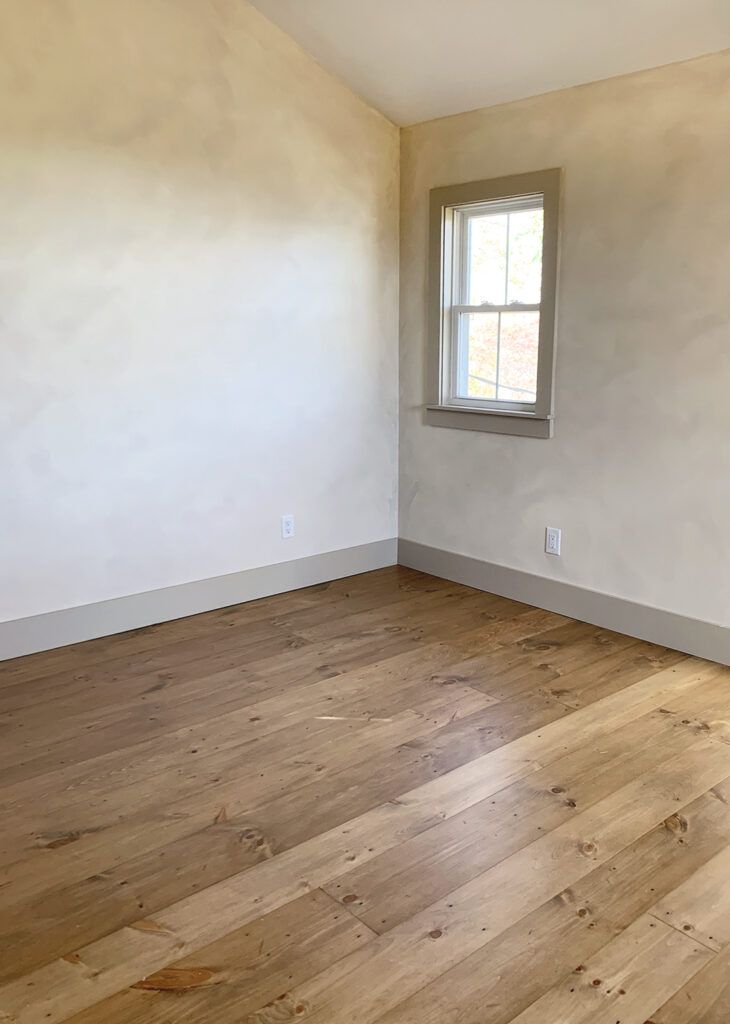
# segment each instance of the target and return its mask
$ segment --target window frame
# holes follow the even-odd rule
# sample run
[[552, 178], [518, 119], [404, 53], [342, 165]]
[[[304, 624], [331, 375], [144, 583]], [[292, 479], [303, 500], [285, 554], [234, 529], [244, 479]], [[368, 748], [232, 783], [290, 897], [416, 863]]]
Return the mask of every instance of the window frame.
[[[554, 373], [562, 172], [559, 167], [540, 171], [433, 189], [430, 194], [428, 393], [424, 420], [430, 425], [543, 438], [553, 437], [554, 409]], [[536, 400], [534, 404], [458, 397], [455, 388], [457, 343], [455, 337], [459, 315], [472, 308], [474, 312], [535, 311], [535, 304], [463, 306], [464, 295], [456, 293], [463, 281], [463, 276], [457, 280], [455, 270], [464, 263], [463, 241], [457, 237], [462, 220], [477, 211], [480, 205], [502, 200], [518, 200], [542, 195], [543, 219], [542, 289], [539, 307], [540, 317]], [[459, 260], [455, 259], [456, 244], [461, 244]]]

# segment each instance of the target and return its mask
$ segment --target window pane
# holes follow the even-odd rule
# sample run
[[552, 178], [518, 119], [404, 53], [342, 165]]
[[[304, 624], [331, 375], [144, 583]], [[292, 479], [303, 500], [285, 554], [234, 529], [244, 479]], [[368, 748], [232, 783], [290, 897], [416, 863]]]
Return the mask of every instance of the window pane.
[[507, 268], [507, 245], [509, 218], [507, 214], [468, 216], [468, 284], [466, 290], [466, 304], [471, 305], [481, 305], [485, 303], [500, 305], [505, 303]]
[[499, 313], [461, 314], [461, 336], [462, 344], [460, 364], [460, 371], [457, 376], [459, 384], [458, 396], [476, 399], [496, 399], [497, 395], [496, 381], [497, 377], [497, 355], [499, 332]]
[[536, 400], [538, 359], [539, 327], [540, 316], [536, 311], [525, 313], [502, 313], [501, 318], [499, 345], [498, 378], [498, 400], [534, 404]]
[[509, 215], [509, 258], [507, 303], [538, 304], [541, 300], [542, 256], [543, 234], [543, 209], [514, 212]]

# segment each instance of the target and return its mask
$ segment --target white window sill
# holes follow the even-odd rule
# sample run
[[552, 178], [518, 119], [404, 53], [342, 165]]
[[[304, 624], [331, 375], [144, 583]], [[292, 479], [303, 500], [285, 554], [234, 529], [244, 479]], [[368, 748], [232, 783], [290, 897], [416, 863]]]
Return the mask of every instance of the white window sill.
[[457, 429], [462, 429], [544, 439], [550, 439], [553, 435], [553, 427], [554, 421], [552, 417], [538, 417], [531, 413], [502, 410], [467, 408], [450, 405], [427, 405], [424, 411], [424, 420], [427, 425]]

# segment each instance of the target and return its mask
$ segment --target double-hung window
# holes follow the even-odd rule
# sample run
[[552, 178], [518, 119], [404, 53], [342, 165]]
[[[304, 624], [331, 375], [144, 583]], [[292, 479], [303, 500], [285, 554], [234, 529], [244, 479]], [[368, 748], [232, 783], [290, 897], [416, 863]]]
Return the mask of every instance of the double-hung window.
[[426, 419], [429, 424], [545, 438], [552, 436], [554, 351], [561, 171], [557, 169], [438, 189], [431, 192], [429, 391]]

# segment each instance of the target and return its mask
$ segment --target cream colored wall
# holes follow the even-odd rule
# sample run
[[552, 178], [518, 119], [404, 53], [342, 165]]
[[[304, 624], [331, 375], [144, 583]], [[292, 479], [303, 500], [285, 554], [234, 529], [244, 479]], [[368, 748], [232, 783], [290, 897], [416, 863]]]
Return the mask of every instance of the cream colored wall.
[[[398, 131], [332, 78], [242, 0], [6, 0], [0, 11], [0, 480], [0, 619], [10, 619], [391, 537], [396, 534]], [[280, 541], [280, 514], [296, 514], [297, 538]]]
[[[730, 623], [730, 55], [723, 54], [424, 124], [404, 131], [402, 152], [400, 533], [403, 537], [722, 624]], [[555, 438], [549, 442], [422, 426], [426, 296], [427, 196], [432, 187], [555, 166], [566, 168], [557, 361]], [[560, 560], [542, 553], [546, 525], [563, 527], [563, 555]]]

